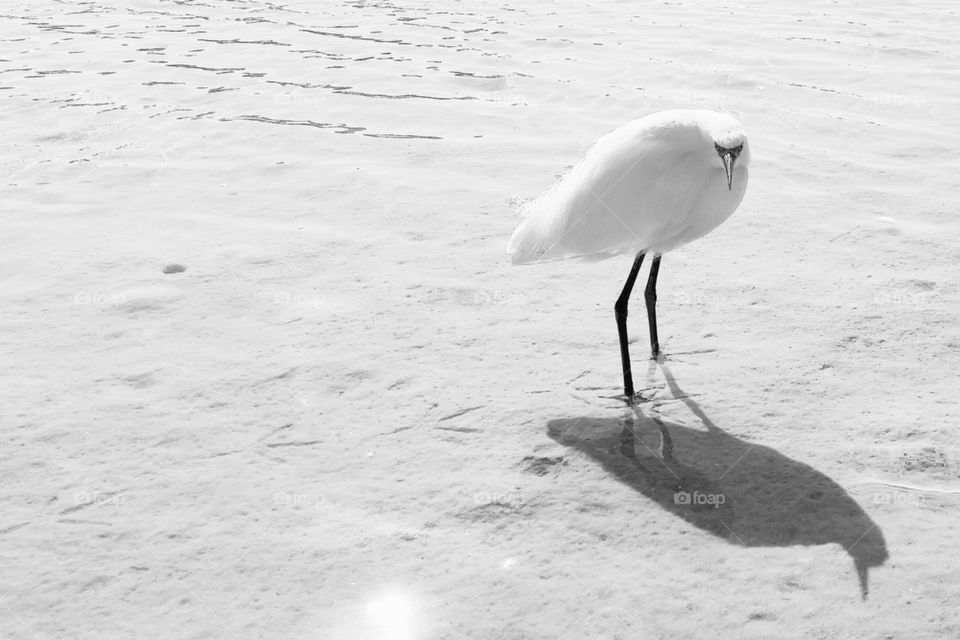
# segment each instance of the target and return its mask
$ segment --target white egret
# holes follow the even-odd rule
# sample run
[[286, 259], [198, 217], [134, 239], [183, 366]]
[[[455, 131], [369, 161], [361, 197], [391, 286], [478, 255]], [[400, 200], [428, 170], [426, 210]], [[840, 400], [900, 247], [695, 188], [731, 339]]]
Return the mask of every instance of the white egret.
[[588, 152], [585, 158], [545, 194], [524, 207], [523, 218], [510, 239], [508, 251], [514, 264], [579, 257], [602, 258], [626, 253], [635, 254], [633, 265], [615, 306], [626, 399], [632, 403], [634, 395], [626, 329], [628, 300], [645, 255], [653, 256], [645, 292], [652, 358], [660, 358], [656, 316], [656, 284], [662, 254], [711, 232], [734, 212], [745, 194], [750, 156], [749, 144], [740, 122], [730, 115], [706, 110], [672, 110], [652, 114], [631, 122], [602, 137]]

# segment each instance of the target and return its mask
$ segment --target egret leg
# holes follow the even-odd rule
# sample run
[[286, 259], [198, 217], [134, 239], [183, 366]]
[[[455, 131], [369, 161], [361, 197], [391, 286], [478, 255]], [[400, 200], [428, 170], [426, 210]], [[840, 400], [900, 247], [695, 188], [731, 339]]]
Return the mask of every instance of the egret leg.
[[656, 302], [657, 298], [656, 289], [656, 285], [660, 266], [661, 256], [658, 255], [653, 258], [647, 283], [645, 290], [645, 296], [648, 319], [652, 358], [657, 359], [660, 355], [660, 347], [658, 337], [656, 313]]
[[624, 390], [628, 403], [632, 404], [634, 393], [628, 344], [627, 329], [628, 301], [645, 255], [643, 251], [636, 255], [633, 265], [620, 295], [615, 304], [615, 315], [617, 324], [624, 381]]

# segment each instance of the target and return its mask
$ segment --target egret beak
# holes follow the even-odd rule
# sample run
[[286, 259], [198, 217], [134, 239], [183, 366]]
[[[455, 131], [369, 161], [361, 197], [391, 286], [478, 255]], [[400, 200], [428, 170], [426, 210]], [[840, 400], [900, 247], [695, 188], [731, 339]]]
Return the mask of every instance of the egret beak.
[[736, 159], [729, 151], [724, 151], [720, 156], [724, 166], [728, 185], [728, 190], [732, 190], [732, 184], [733, 172]]

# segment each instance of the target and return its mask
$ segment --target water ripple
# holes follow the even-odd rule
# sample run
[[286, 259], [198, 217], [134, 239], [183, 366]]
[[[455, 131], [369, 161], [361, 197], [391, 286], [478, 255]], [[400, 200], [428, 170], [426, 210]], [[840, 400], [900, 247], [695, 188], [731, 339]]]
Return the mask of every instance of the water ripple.
[[334, 129], [336, 133], [353, 133], [365, 131], [365, 127], [354, 127], [344, 124], [317, 122], [310, 120], [292, 120], [268, 117], [257, 115], [242, 115], [229, 118], [223, 118], [219, 119], [226, 122], [231, 121], [242, 120], [258, 122], [269, 124], [289, 126], [302, 126], [313, 127], [321, 129]]

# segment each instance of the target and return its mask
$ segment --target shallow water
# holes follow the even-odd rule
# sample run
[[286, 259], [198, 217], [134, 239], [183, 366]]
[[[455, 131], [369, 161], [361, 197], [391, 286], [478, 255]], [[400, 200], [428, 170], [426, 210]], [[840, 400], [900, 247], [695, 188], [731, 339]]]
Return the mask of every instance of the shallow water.
[[[612, 309], [630, 260], [511, 268], [504, 249], [516, 220], [509, 200], [537, 196], [601, 134], [659, 108], [700, 107], [737, 111], [750, 134], [753, 157], [748, 195], [733, 218], [694, 246], [665, 256], [661, 280], [663, 337], [679, 378], [726, 433], [807, 465], [839, 486], [954, 487], [934, 469], [902, 470], [903, 444], [939, 452], [955, 441], [957, 345], [958, 179], [960, 19], [950, 5], [743, 3], [505, 2], [204, 2], [146, 0], [68, 3], [6, 2], [0, 10], [0, 238], [0, 350], [12, 363], [0, 373], [9, 428], [7, 522], [0, 525], [12, 562], [2, 598], [23, 622], [19, 637], [63, 637], [87, 625], [142, 633], [143, 623], [199, 637], [222, 632], [218, 611], [249, 636], [358, 638], [384, 578], [422, 589], [431, 622], [446, 637], [611, 637], [622, 634], [737, 636], [746, 624], [763, 624], [756, 638], [838, 629], [848, 637], [949, 637], [957, 622], [948, 615], [954, 513], [900, 507], [868, 487], [853, 497], [883, 533], [892, 560], [871, 574], [871, 608], [865, 608], [845, 554], [829, 545], [753, 549], [699, 536], [673, 511], [622, 487], [586, 456], [549, 439], [548, 423], [594, 413], [606, 425], [620, 374]], [[664, 396], [664, 419], [693, 435], [697, 416]], [[634, 338], [644, 343], [642, 305], [634, 301]], [[119, 493], [124, 504], [95, 505], [88, 496]], [[791, 522], [763, 509], [764, 525]], [[334, 617], [342, 633], [323, 633]], [[523, 470], [532, 458], [545, 472]]]
[[[387, 2], [182, 2], [8, 3], [3, 18], [0, 87], [8, 115], [48, 118], [50, 129], [115, 125], [136, 129], [144, 119], [242, 121], [304, 128], [303, 136], [332, 134], [454, 140], [488, 136], [558, 140], [569, 134], [578, 147], [623, 121], [660, 108], [698, 106], [738, 111], [752, 128], [777, 140], [763, 148], [843, 164], [834, 154], [849, 152], [877, 171], [899, 158], [894, 179], [916, 175], [905, 159], [946, 152], [960, 125], [949, 114], [960, 95], [957, 61], [960, 20], [954, 11], [865, 4], [857, 8], [825, 3], [804, 7], [782, 2], [742, 2], [707, 7], [667, 2], [642, 7], [615, 2], [510, 4], [502, 2], [391, 3]], [[829, 134], [830, 148], [792, 149], [813, 136]]]
[[[445, 222], [468, 220], [476, 205], [455, 194], [461, 187], [496, 194], [506, 228], [514, 223], [508, 200], [533, 198], [603, 134], [630, 119], [664, 108], [701, 107], [738, 112], [751, 138], [754, 159], [744, 211], [755, 207], [777, 227], [779, 216], [803, 215], [825, 225], [822, 232], [833, 238], [885, 215], [894, 217], [898, 232], [915, 229], [941, 237], [956, 237], [950, 195], [958, 188], [960, 164], [952, 142], [960, 137], [955, 108], [960, 101], [960, 20], [954, 10], [868, 4], [799, 6], [781, 2], [749, 2], [702, 6], [666, 2], [645, 7], [613, 2], [508, 3], [270, 2], [142, 2], [28, 3], [5, 5], [0, 42], [0, 109], [13, 121], [33, 124], [7, 131], [0, 171], [27, 203], [57, 198], [36, 188], [64, 182], [82, 163], [131, 162], [148, 175], [155, 167], [188, 167], [188, 154], [217, 145], [206, 166], [226, 168], [224, 155], [241, 164], [264, 154], [251, 125], [263, 127], [279, 148], [296, 146], [318, 166], [311, 201], [340, 202], [337, 192], [353, 179], [348, 167], [363, 166], [411, 192], [448, 189], [457, 210], [443, 213]], [[360, 233], [383, 219], [378, 207], [342, 205], [354, 211], [335, 224]], [[143, 176], [114, 175], [99, 165], [89, 177], [110, 194], [141, 183]], [[499, 229], [457, 229], [463, 235], [510, 234]]]

